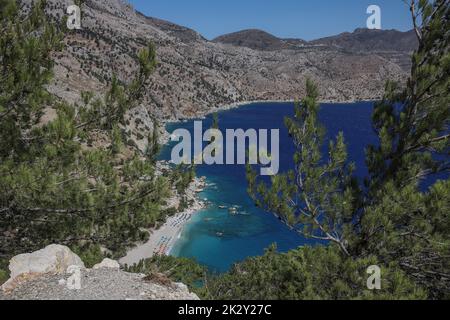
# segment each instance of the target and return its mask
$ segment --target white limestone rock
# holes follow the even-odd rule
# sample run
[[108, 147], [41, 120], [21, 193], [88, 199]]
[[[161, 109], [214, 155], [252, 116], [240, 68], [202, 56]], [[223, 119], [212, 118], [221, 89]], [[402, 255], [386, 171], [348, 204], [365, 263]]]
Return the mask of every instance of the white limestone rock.
[[94, 270], [101, 269], [114, 269], [118, 270], [120, 269], [120, 265], [117, 261], [105, 258], [101, 263], [97, 264], [93, 267]]
[[19, 284], [24, 281], [44, 275], [51, 274], [61, 275], [66, 273], [67, 269], [71, 266], [76, 266], [84, 269], [85, 267], [81, 259], [66, 246], [56, 245], [50, 245], [43, 249], [32, 253], [23, 254], [13, 257], [10, 261], [9, 267], [10, 273], [10, 279], [1, 287], [3, 291], [8, 291], [14, 289]]

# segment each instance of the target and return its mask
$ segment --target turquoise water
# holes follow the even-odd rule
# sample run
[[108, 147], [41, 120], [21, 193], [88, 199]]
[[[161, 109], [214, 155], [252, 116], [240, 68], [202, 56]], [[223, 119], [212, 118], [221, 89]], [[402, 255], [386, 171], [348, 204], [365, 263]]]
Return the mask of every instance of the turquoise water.
[[[291, 231], [274, 216], [255, 207], [246, 190], [245, 166], [234, 165], [197, 166], [197, 175], [206, 177], [210, 186], [199, 196], [210, 201], [210, 206], [196, 215], [185, 228], [179, 240], [171, 252], [174, 256], [194, 258], [214, 271], [221, 272], [227, 271], [231, 265], [249, 257], [261, 255], [271, 244], [276, 243], [280, 252], [284, 252], [305, 245], [315, 245], [319, 242], [306, 239]], [[344, 132], [348, 143], [350, 159], [357, 164], [357, 175], [363, 177], [366, 173], [364, 162], [364, 148], [370, 143], [377, 144], [377, 139], [372, 130], [370, 121], [373, 108], [373, 103], [363, 102], [352, 104], [323, 104], [320, 113], [321, 122], [326, 126], [328, 137], [334, 136], [340, 131]], [[292, 164], [293, 146], [284, 124], [284, 117], [293, 116], [294, 108], [293, 103], [258, 103], [219, 113], [220, 130], [233, 129], [280, 129], [280, 149], [281, 171], [288, 170]], [[170, 132], [183, 127], [193, 132], [193, 121], [169, 124], [166, 129]], [[168, 160], [174, 143], [169, 143], [162, 151], [161, 158]], [[212, 123], [212, 115], [203, 120], [203, 130], [210, 128]], [[231, 215], [227, 209], [220, 209], [221, 206], [229, 207], [238, 206], [237, 215]]]

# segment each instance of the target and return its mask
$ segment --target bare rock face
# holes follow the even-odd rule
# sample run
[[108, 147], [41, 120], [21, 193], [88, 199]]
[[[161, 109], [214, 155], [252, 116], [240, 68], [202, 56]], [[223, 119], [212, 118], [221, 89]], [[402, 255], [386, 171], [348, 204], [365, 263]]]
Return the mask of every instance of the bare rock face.
[[197, 295], [190, 292], [187, 286], [181, 283], [173, 283], [169, 280], [165, 281], [149, 280], [146, 275], [129, 273], [122, 271], [117, 261], [106, 259], [92, 269], [86, 269], [81, 259], [68, 248], [60, 245], [50, 245], [44, 249], [33, 253], [16, 256], [10, 262], [11, 279], [3, 285], [0, 291], [0, 300], [199, 300]]
[[9, 291], [13, 289], [22, 282], [48, 274], [53, 274], [55, 275], [64, 274], [70, 266], [75, 266], [83, 269], [85, 268], [84, 264], [79, 257], [75, 254], [67, 247], [59, 245], [50, 245], [44, 249], [31, 253], [19, 255], [11, 259], [9, 267], [10, 273], [10, 278], [2, 287], [2, 291]]
[[[129, 273], [121, 271], [102, 268], [98, 269], [83, 270], [81, 273], [80, 289], [70, 289], [67, 285], [68, 281], [57, 275], [46, 275], [23, 283], [12, 291], [7, 294], [0, 293], [0, 300], [106, 300], [199, 300], [198, 296], [190, 292], [186, 286], [178, 283], [166, 284], [162, 284], [148, 281], [144, 275]], [[65, 275], [67, 279], [71, 275]]]
[[101, 269], [114, 269], [119, 270], [120, 268], [120, 264], [116, 261], [109, 259], [104, 259], [101, 263], [97, 264], [93, 267], [94, 270]]
[[[390, 80], [405, 83], [409, 72], [410, 48], [414, 48], [415, 43], [409, 33], [359, 31], [349, 35], [315, 42], [307, 42], [295, 39], [280, 39], [257, 30], [249, 30], [210, 41], [206, 40], [193, 30], [162, 20], [144, 16], [122, 0], [86, 0], [82, 6], [82, 29], [66, 34], [64, 51], [55, 55], [55, 82], [48, 88], [52, 93], [69, 102], [77, 102], [81, 91], [104, 92], [114, 73], [122, 81], [127, 82], [135, 76], [137, 68], [136, 53], [150, 41], [156, 45], [159, 65], [148, 84], [142, 107], [147, 113], [160, 122], [171, 120], [200, 117], [227, 105], [233, 105], [247, 101], [274, 100], [284, 101], [302, 97], [305, 93], [305, 78], [311, 78], [320, 86], [320, 99], [324, 101], [341, 102], [379, 99], [383, 95], [386, 81]], [[146, 142], [138, 135], [147, 136], [149, 125], [145, 125], [144, 112], [130, 113], [129, 135], [137, 137], [139, 148]], [[48, 0], [47, 12], [59, 22], [64, 17], [68, 0]], [[23, 0], [29, 7], [34, 0]], [[135, 119], [143, 126], [134, 127]]]
[[[85, 0], [81, 6], [82, 17], [81, 29], [65, 33], [63, 52], [55, 52], [54, 81], [47, 87], [51, 93], [70, 103], [80, 102], [81, 91], [89, 91], [99, 95], [104, 94], [114, 76], [124, 83], [130, 82], [138, 71], [137, 53], [151, 41], [157, 48], [158, 67], [147, 84], [141, 105], [127, 112], [123, 129], [127, 144], [138, 148], [144, 153], [148, 145], [148, 138], [154, 131], [154, 124], [163, 124], [167, 122], [200, 117], [219, 110], [253, 101], [289, 101], [302, 98], [305, 93], [305, 82], [307, 77], [318, 84], [321, 102], [347, 102], [377, 100], [383, 96], [386, 80], [405, 84], [411, 67], [411, 50], [417, 45], [410, 33], [358, 30], [353, 33], [307, 42], [300, 39], [281, 39], [260, 30], [246, 30], [209, 41], [194, 30], [152, 17], [148, 17], [137, 11], [125, 0]], [[47, 0], [46, 12], [54, 22], [60, 24], [66, 15], [67, 7], [74, 2], [70, 0]], [[26, 11], [38, 0], [20, 0]], [[95, 147], [104, 147], [108, 144], [106, 140]], [[94, 142], [104, 138], [93, 137]]]

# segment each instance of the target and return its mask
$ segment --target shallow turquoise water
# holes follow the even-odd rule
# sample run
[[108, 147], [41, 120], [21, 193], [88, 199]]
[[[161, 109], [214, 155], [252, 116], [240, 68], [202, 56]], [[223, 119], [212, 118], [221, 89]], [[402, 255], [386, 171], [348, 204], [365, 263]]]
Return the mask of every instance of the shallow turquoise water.
[[[274, 216], [255, 207], [246, 190], [245, 166], [233, 165], [216, 165], [212, 166], [202, 165], [197, 167], [197, 176], [207, 176], [207, 182], [213, 185], [200, 194], [200, 198], [207, 198], [211, 205], [206, 209], [197, 214], [185, 228], [183, 233], [172, 251], [172, 255], [194, 258], [214, 271], [223, 272], [229, 269], [231, 265], [249, 257], [263, 254], [265, 249], [275, 242], [280, 252], [284, 252], [305, 245], [316, 245], [318, 242], [305, 239], [287, 228]], [[329, 137], [334, 136], [340, 131], [344, 131], [349, 147], [350, 159], [357, 164], [357, 174], [362, 177], [366, 174], [364, 162], [364, 149], [367, 144], [377, 142], [370, 123], [373, 103], [362, 102], [353, 104], [322, 104], [320, 117], [327, 129]], [[262, 104], [252, 104], [236, 109], [219, 113], [220, 129], [280, 129], [280, 145], [281, 171], [289, 169], [292, 163], [293, 146], [284, 125], [284, 116], [292, 116], [294, 106], [290, 103], [266, 103]], [[178, 128], [185, 128], [193, 132], [193, 121], [169, 124], [166, 129], [171, 132]], [[169, 160], [173, 143], [169, 143], [162, 151], [161, 158]], [[227, 209], [220, 209], [219, 206], [239, 206], [237, 215], [231, 215]], [[211, 116], [202, 121], [204, 130], [211, 128]]]

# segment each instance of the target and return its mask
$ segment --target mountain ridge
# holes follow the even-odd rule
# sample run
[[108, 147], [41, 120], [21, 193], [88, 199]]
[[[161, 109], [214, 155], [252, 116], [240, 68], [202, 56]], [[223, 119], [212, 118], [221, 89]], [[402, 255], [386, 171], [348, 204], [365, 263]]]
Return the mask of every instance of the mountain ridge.
[[414, 31], [411, 30], [404, 32], [393, 29], [389, 30], [371, 30], [363, 28], [357, 28], [352, 33], [348, 32], [341, 33], [337, 35], [318, 39], [310, 42], [312, 44], [319, 44], [339, 47], [353, 51], [386, 51], [411, 52], [418, 48], [418, 41]]
[[263, 30], [255, 29], [248, 29], [220, 36], [211, 41], [215, 43], [231, 44], [237, 46], [241, 46], [257, 50], [273, 50], [294, 49], [299, 46], [306, 44], [307, 42], [303, 40], [299, 39], [285, 39], [279, 38]]
[[[229, 105], [239, 104], [248, 101], [284, 101], [302, 97], [305, 93], [305, 78], [310, 78], [319, 85], [321, 101], [348, 102], [360, 100], [375, 100], [381, 98], [387, 79], [404, 83], [408, 76], [408, 65], [404, 60], [410, 60], [409, 53], [393, 51], [388, 54], [373, 52], [350, 52], [334, 46], [318, 45], [300, 45], [293, 51], [289, 42], [293, 39], [285, 39], [288, 48], [274, 51], [258, 50], [209, 41], [193, 30], [161, 19], [149, 17], [134, 10], [132, 6], [121, 0], [86, 0], [82, 6], [82, 30], [69, 31], [65, 38], [65, 47], [63, 51], [55, 54], [55, 79], [49, 90], [61, 99], [78, 103], [81, 91], [104, 92], [114, 74], [122, 82], [131, 80], [138, 67], [136, 53], [150, 41], [157, 47], [158, 67], [147, 86], [145, 98], [140, 107], [129, 112], [128, 134], [140, 145], [145, 145], [145, 135], [152, 128], [151, 120], [156, 118], [159, 122], [200, 117]], [[68, 0], [47, 0], [47, 14], [60, 22], [64, 16], [68, 5], [73, 4]], [[21, 0], [29, 7], [33, 0]]]
[[416, 49], [418, 42], [415, 34], [413, 30], [404, 32], [393, 29], [387, 30], [372, 30], [364, 28], [358, 28], [351, 32], [345, 32], [335, 35], [308, 41], [302, 39], [290, 38], [281, 38], [260, 29], [247, 29], [222, 35], [213, 39], [212, 42], [246, 47], [258, 50], [271, 50], [296, 49], [302, 46], [309, 46], [320, 45], [334, 47], [356, 52], [361, 51], [387, 51], [410, 52]]

